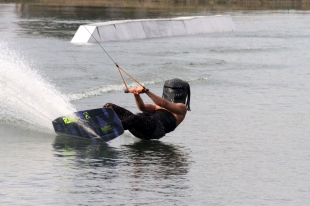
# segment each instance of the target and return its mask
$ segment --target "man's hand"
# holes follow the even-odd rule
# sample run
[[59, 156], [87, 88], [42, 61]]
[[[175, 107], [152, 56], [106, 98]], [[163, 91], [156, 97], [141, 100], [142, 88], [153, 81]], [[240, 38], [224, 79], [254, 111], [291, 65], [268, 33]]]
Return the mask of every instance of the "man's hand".
[[145, 87], [139, 86], [137, 87], [133, 87], [129, 89], [129, 92], [134, 94], [138, 94], [145, 93], [147, 89], [143, 88]]

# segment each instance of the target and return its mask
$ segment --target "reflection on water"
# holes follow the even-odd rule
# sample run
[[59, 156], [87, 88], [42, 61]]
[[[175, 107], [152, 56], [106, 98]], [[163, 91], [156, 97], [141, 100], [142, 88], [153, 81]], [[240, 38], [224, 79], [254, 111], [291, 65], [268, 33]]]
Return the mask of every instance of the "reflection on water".
[[193, 0], [156, 0], [158, 1], [145, 0], [141, 1], [141, 0], [100, 0], [22, 0], [0, 0], [0, 4], [2, 2], [8, 3], [9, 2], [13, 2], [21, 4], [43, 5], [56, 6], [61, 6], [66, 5], [83, 7], [87, 6], [96, 7], [127, 7], [154, 8], [166, 8], [181, 9], [198, 8], [198, 7], [211, 10], [225, 10], [230, 9], [237, 10], [260, 9], [309, 9], [309, 1], [280, 0], [282, 1], [255, 0]]
[[119, 156], [118, 151], [110, 147], [105, 143], [98, 143], [94, 141], [90, 141], [86, 140], [70, 138], [71, 137], [56, 136], [53, 146], [56, 152], [55, 156], [58, 157], [69, 159], [73, 161], [78, 165], [82, 165], [85, 163], [90, 167], [98, 167], [103, 166], [112, 167], [116, 165], [116, 161]]
[[134, 169], [133, 176], [136, 177], [141, 177], [145, 173], [149, 174], [151, 173], [157, 178], [167, 178], [171, 175], [185, 175], [188, 171], [189, 166], [188, 155], [183, 151], [178, 149], [172, 145], [164, 143], [160, 141], [139, 141], [134, 144], [125, 146], [128, 149], [124, 155], [128, 156], [131, 160], [130, 165]]
[[128, 19], [157, 18], [168, 18], [182, 16], [205, 15], [212, 15], [228, 13], [233, 10], [262, 9], [279, 9], [283, 10], [288, 9], [310, 9], [309, 4], [295, 3], [295, 1], [282, 1], [279, 3], [268, 3], [263, 1], [246, 3], [237, 1], [233, 3], [229, 1], [174, 1], [174, 3], [160, 2], [155, 3], [153, 2], [128, 1], [65, 1], [42, 1], [23, 1], [14, 5], [17, 17], [23, 20], [17, 23], [21, 30], [21, 35], [26, 34], [38, 37], [39, 35], [64, 39], [71, 39], [80, 25], [89, 23]]
[[172, 145], [158, 141], [146, 141], [142, 140], [129, 145], [127, 145], [120, 149], [111, 147], [108, 144], [65, 137], [61, 136], [56, 136], [53, 146], [56, 152], [55, 156], [66, 160], [69, 164], [73, 163], [72, 168], [78, 167], [83, 168], [93, 168], [97, 167], [116, 168], [117, 166], [126, 167], [130, 170], [131, 177], [136, 178], [144, 178], [151, 175], [155, 178], [168, 178], [187, 174], [190, 164], [188, 158], [188, 151], [183, 150], [183, 148], [178, 148]]
[[60, 179], [59, 186], [62, 190], [74, 195], [80, 194], [79, 198], [83, 197], [84, 202], [92, 201], [94, 197], [98, 199], [96, 195], [114, 197], [118, 204], [127, 204], [126, 200], [136, 201], [138, 197], [150, 196], [150, 200], [157, 201], [160, 199], [167, 201], [167, 196], [175, 202], [182, 199], [174, 200], [174, 198], [184, 197], [188, 194], [187, 175], [191, 166], [189, 159], [189, 152], [184, 148], [180, 148], [176, 146], [158, 141], [146, 141], [142, 140], [129, 145], [121, 146], [121, 148], [114, 148], [106, 144], [58, 136], [53, 143], [53, 147], [55, 151], [57, 173]]
[[35, 36], [41, 35], [42, 36], [54, 37], [64, 39], [71, 39], [78, 28], [82, 24], [107, 21], [128, 19], [155, 18], [165, 18], [188, 15], [196, 15], [205, 10], [197, 8], [151, 8], [129, 7], [107, 7], [103, 6], [101, 7], [85, 6], [81, 7], [77, 6], [69, 6], [61, 5], [63, 6], [31, 5], [22, 3], [22, 4], [15, 4], [15, 10], [17, 17], [27, 21], [20, 21], [16, 24], [22, 29], [20, 33]]

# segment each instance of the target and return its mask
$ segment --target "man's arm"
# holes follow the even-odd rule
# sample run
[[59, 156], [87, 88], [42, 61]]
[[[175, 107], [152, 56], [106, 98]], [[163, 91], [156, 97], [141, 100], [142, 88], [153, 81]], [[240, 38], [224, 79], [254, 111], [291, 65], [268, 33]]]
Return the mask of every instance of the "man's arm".
[[142, 99], [139, 94], [134, 94], [135, 99], [137, 107], [140, 111], [151, 113], [154, 113], [155, 111], [155, 105], [149, 104], [145, 104], [143, 100]]
[[146, 93], [152, 100], [155, 104], [170, 111], [170, 112], [181, 115], [185, 115], [187, 111], [186, 105], [181, 103], [176, 103], [170, 102], [160, 97], [148, 90], [141, 86], [140, 86], [136, 88], [130, 88], [129, 91], [130, 92], [134, 94], [137, 106], [139, 110], [151, 113], [154, 113], [156, 106], [151, 104], [145, 104], [139, 94], [142, 93]]
[[187, 111], [185, 104], [180, 103], [176, 103], [170, 102], [166, 100], [161, 97], [160, 97], [148, 90], [144, 92], [152, 99], [152, 100], [155, 104], [168, 110], [173, 113], [179, 114], [181, 115], [185, 115]]

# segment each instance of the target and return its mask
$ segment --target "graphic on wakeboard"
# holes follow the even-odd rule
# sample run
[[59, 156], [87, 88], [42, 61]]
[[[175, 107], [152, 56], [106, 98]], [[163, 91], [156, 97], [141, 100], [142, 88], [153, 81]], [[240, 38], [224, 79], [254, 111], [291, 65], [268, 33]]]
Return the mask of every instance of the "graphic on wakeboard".
[[57, 134], [62, 135], [69, 136], [86, 139], [97, 140], [106, 142], [111, 140], [124, 133], [124, 130], [122, 126], [121, 122], [116, 114], [112, 108], [99, 108], [97, 109], [79, 111], [69, 115], [56, 118], [52, 123], [55, 131]]

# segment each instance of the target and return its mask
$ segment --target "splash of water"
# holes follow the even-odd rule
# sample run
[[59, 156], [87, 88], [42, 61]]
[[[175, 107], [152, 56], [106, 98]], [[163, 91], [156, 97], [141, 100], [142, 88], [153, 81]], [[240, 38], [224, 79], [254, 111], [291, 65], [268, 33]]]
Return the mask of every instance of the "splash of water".
[[60, 93], [52, 84], [45, 80], [39, 72], [31, 68], [31, 66], [21, 57], [16, 52], [11, 50], [6, 43], [0, 41], [0, 118], [0, 122], [5, 122], [29, 126], [41, 129], [53, 129], [51, 121], [60, 116], [76, 111], [74, 107], [69, 102], [66, 96]]

